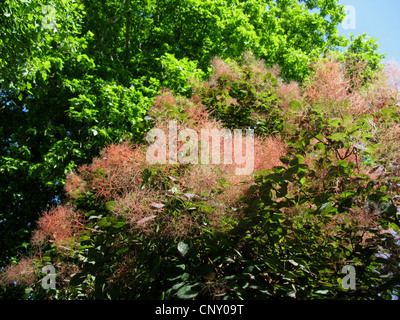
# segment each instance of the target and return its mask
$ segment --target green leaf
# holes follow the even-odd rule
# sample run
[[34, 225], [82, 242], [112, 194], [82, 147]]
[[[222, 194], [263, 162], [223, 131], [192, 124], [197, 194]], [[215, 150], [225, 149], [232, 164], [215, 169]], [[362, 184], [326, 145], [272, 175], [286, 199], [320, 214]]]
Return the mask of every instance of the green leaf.
[[315, 144], [314, 149], [315, 150], [325, 150], [326, 147], [324, 143], [320, 142], [319, 142]]
[[197, 285], [192, 285], [188, 284], [183, 286], [178, 290], [177, 295], [177, 297], [181, 299], [190, 299], [195, 298], [198, 294], [198, 290], [192, 289]]
[[108, 221], [107, 217], [102, 217], [104, 218], [100, 218], [97, 223], [98, 226], [101, 227], [107, 227], [112, 225], [113, 224], [109, 221]]
[[296, 111], [300, 110], [301, 106], [301, 103], [299, 101], [295, 100], [294, 100], [289, 103], [289, 107]]
[[180, 253], [183, 257], [187, 254], [189, 250], [189, 245], [182, 241], [181, 240], [178, 244], [177, 248]]
[[338, 162], [338, 166], [341, 166], [345, 168], [349, 166], [348, 165], [349, 163], [347, 161], [343, 160], [339, 160]]
[[331, 206], [331, 202], [327, 202], [323, 204], [318, 208], [319, 209], [315, 212], [318, 214], [322, 213], [324, 210]]
[[185, 265], [183, 264], [179, 264], [181, 265], [170, 265], [166, 267], [164, 272], [166, 276], [167, 280], [172, 281], [177, 280], [175, 279], [181, 278], [182, 275], [185, 271]]
[[180, 282], [172, 286], [172, 290], [177, 290], [186, 284], [185, 280], [184, 282], [183, 280], [182, 282]]
[[325, 295], [329, 293], [329, 290], [318, 290], [314, 292], [317, 294]]
[[283, 164], [288, 165], [290, 161], [290, 158], [286, 156], [282, 157], [281, 156], [280, 160]]
[[393, 221], [390, 225], [390, 226], [393, 230], [395, 232], [399, 232], [400, 229], [398, 224], [394, 223]]
[[342, 213], [348, 210], [352, 206], [353, 202], [353, 198], [350, 197], [345, 199], [339, 204], [338, 208], [338, 212], [341, 213]]
[[295, 158], [294, 158], [289, 162], [289, 166], [292, 167], [302, 164], [305, 160], [303, 156], [299, 154], [297, 154]]
[[335, 118], [329, 121], [329, 123], [334, 127], [338, 127], [342, 124], [342, 120], [340, 119]]
[[87, 216], [85, 217], [90, 217], [90, 216], [95, 214], [96, 212], [96, 210], [92, 210], [90, 211], [85, 214]]
[[115, 208], [117, 204], [116, 201], [108, 201], [110, 202], [106, 202], [105, 205], [106, 210], [111, 211], [113, 211]]
[[43, 62], [43, 66], [48, 72], [50, 70], [51, 66], [51, 62], [50, 61], [47, 61]]
[[342, 133], [338, 132], [336, 133], [335, 133], [327, 137], [329, 139], [335, 141], [340, 141], [345, 139], [349, 137], [348, 136], [346, 133]]
[[71, 279], [69, 284], [72, 286], [78, 286], [83, 283], [83, 282], [86, 278], [86, 273], [76, 273]]
[[82, 242], [91, 240], [91, 238], [89, 236], [85, 235], [83, 237], [82, 235], [79, 239], [79, 242]]
[[396, 206], [392, 204], [388, 205], [382, 205], [382, 207], [380, 203], [380, 209], [383, 208], [382, 212], [383, 216], [388, 217], [396, 217], [398, 211]]
[[127, 225], [127, 222], [123, 221], [119, 221], [115, 223], [112, 225], [112, 227], [117, 228], [121, 228]]
[[130, 249], [127, 247], [126, 247], [121, 249], [116, 252], [116, 255], [120, 255], [120, 254], [124, 253]]

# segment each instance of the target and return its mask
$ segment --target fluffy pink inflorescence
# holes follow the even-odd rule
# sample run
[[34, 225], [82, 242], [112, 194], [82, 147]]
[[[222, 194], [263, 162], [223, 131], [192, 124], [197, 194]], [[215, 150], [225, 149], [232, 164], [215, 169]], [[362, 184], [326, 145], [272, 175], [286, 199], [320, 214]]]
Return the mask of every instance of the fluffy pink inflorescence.
[[0, 283], [3, 285], [7, 285], [14, 284], [19, 285], [19, 284], [27, 286], [33, 285], [36, 279], [36, 265], [33, 259], [28, 257], [23, 257], [17, 264], [13, 264], [9, 266], [3, 270], [0, 276]]
[[37, 228], [34, 232], [31, 241], [34, 246], [41, 247], [49, 241], [58, 246], [69, 247], [73, 244], [76, 237], [83, 227], [83, 214], [75, 209], [74, 206], [68, 205], [52, 207], [50, 210], [42, 214], [37, 223]]
[[396, 91], [400, 92], [400, 65], [398, 62], [394, 61], [388, 61], [385, 66], [385, 70], [388, 77], [389, 83], [393, 89], [398, 90]]
[[299, 102], [303, 100], [302, 93], [298, 82], [292, 81], [288, 83], [286, 83], [282, 82], [277, 89], [277, 93], [281, 100], [281, 103], [283, 108], [287, 108], [289, 107], [289, 103], [294, 100], [299, 101]]
[[350, 83], [348, 78], [347, 80], [343, 64], [331, 56], [324, 59], [320, 59], [317, 63], [313, 65], [313, 72], [305, 89], [305, 95], [311, 102], [321, 102], [328, 101], [342, 102], [349, 99], [349, 91]]
[[145, 154], [141, 148], [133, 148], [129, 142], [126, 141], [118, 144], [111, 144], [101, 151], [100, 156], [94, 159], [90, 165], [84, 165], [79, 168], [77, 173], [72, 173], [67, 176], [65, 187], [66, 191], [71, 198], [76, 198], [80, 194], [89, 191], [94, 191], [97, 197], [102, 197], [107, 200], [111, 199], [116, 196], [132, 188], [136, 188], [141, 182], [142, 167], [146, 162]]

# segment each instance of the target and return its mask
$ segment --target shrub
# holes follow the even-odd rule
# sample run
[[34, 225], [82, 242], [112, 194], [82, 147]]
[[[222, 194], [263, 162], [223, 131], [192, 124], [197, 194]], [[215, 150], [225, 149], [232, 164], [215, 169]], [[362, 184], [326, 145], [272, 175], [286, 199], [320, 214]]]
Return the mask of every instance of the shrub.
[[[28, 287], [27, 293], [37, 298], [90, 299], [242, 299], [288, 298], [307, 299], [319, 298], [387, 299], [399, 293], [398, 209], [399, 205], [398, 150], [399, 107], [392, 91], [388, 90], [383, 77], [366, 86], [356, 83], [357, 75], [348, 76], [345, 65], [331, 57], [321, 59], [305, 84], [285, 83], [278, 78], [277, 69], [268, 70], [263, 63], [248, 54], [240, 64], [214, 59], [215, 72], [208, 82], [198, 83], [191, 97], [181, 97], [166, 89], [155, 98], [154, 106], [149, 112], [152, 126], [168, 132], [170, 120], [177, 124], [177, 130], [189, 128], [199, 135], [202, 129], [255, 128], [254, 145], [254, 173], [249, 175], [236, 175], [236, 163], [187, 163], [177, 158], [177, 163], [149, 163], [146, 157], [150, 143], [123, 142], [109, 145], [90, 163], [67, 175], [65, 190], [69, 201], [42, 213], [32, 240], [36, 254], [3, 271], [2, 282], [11, 284], [21, 277], [19, 284]], [[46, 263], [56, 266], [60, 276], [56, 291], [42, 289], [37, 280], [40, 274], [37, 270]], [[357, 269], [357, 291], [346, 291], [339, 285], [343, 266], [351, 264]], [[368, 100], [369, 93], [390, 98]], [[177, 141], [178, 151], [184, 152], [185, 141]], [[244, 152], [244, 145], [233, 145], [232, 152], [238, 147]], [[221, 160], [224, 150], [221, 142], [220, 151]]]

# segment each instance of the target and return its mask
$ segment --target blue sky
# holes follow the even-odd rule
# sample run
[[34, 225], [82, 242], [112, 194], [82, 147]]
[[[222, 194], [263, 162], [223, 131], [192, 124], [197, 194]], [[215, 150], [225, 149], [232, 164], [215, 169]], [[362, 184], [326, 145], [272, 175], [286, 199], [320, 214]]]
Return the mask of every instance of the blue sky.
[[[377, 39], [380, 46], [380, 52], [387, 54], [386, 59], [389, 60], [395, 60], [400, 63], [400, 0], [339, 0], [340, 4], [345, 5], [353, 6], [355, 15], [355, 29], [346, 29], [341, 25], [339, 25], [339, 32], [344, 35], [348, 36], [350, 33], [355, 35], [366, 34], [371, 37]], [[348, 26], [352, 27], [350, 23]]]

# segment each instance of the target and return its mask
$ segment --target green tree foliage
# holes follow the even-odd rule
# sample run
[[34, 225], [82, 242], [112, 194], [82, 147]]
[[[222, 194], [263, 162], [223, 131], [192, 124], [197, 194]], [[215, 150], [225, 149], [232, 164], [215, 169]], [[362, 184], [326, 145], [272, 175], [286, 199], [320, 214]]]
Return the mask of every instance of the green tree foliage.
[[[355, 78], [345, 72], [345, 65], [331, 57], [322, 58], [304, 87], [297, 87], [286, 83], [261, 62], [247, 54], [241, 63], [214, 59], [214, 71], [209, 80], [196, 83], [192, 98], [178, 96], [167, 90], [157, 96], [148, 114], [154, 127], [165, 130], [171, 120], [182, 128], [189, 128], [199, 133], [202, 128], [220, 129], [239, 126], [248, 113], [246, 106], [261, 117], [265, 108], [254, 108], [263, 97], [277, 94], [277, 98], [263, 102], [276, 107], [275, 118], [285, 120], [273, 130], [260, 130], [255, 137], [254, 174], [245, 176], [234, 175], [234, 164], [150, 164], [146, 156], [151, 143], [124, 143], [108, 145], [90, 164], [81, 166], [66, 178], [67, 201], [42, 213], [31, 241], [35, 254], [6, 269], [2, 276], [3, 282], [16, 282], [26, 289], [26, 294], [34, 298], [83, 299], [309, 299], [391, 299], [392, 295], [398, 295], [400, 282], [398, 234], [400, 223], [398, 216], [399, 196], [398, 157], [384, 157], [385, 153], [399, 155], [397, 144], [389, 137], [392, 130], [400, 131], [398, 96], [376, 77], [366, 93], [361, 85], [355, 84], [333, 98], [338, 82], [342, 85]], [[238, 92], [234, 89], [245, 82], [246, 86], [235, 99], [240, 115], [232, 120], [225, 116], [229, 107], [210, 97], [229, 93], [231, 99]], [[44, 265], [54, 265], [57, 271], [55, 290], [43, 288], [41, 269]], [[356, 270], [356, 291], [342, 286], [343, 268], [351, 264]], [[320, 95], [313, 94], [313, 87], [325, 88]], [[379, 89], [381, 99], [373, 99]], [[368, 108], [360, 109], [361, 99]], [[354, 88], [359, 88], [358, 99]]]
[[217, 55], [222, 58], [240, 58], [243, 52], [250, 50], [269, 64], [278, 63], [283, 69], [283, 74], [289, 78], [301, 79], [306, 73], [308, 63], [327, 50], [334, 49], [347, 44], [343, 37], [338, 36], [337, 26], [344, 18], [343, 7], [333, 0], [309, 1], [286, 0], [282, 1], [203, 1], [195, 0], [153, 1], [116, 1], [90, 1], [84, 2], [87, 13], [84, 29], [93, 32], [94, 38], [91, 47], [96, 63], [102, 67], [105, 73], [119, 76], [122, 81], [137, 75], [141, 76], [150, 74], [158, 78], [163, 64], [158, 60], [166, 54], [174, 55], [176, 59], [187, 59], [197, 64], [200, 69], [206, 72], [210, 60]]

